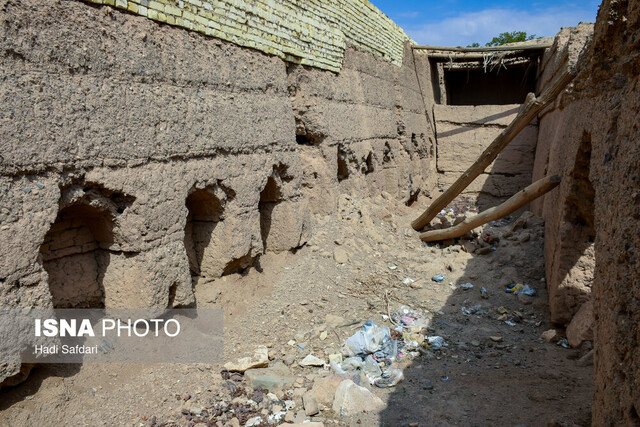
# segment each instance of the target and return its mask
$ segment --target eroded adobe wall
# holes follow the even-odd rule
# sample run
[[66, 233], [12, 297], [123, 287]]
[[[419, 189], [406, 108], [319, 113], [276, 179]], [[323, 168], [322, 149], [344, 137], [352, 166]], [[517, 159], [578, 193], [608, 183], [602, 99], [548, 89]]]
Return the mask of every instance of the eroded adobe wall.
[[[484, 105], [470, 106], [448, 105], [435, 105], [433, 110], [436, 123], [438, 184], [440, 188], [448, 188], [479, 158], [482, 153], [493, 141], [514, 119], [520, 108], [520, 103], [509, 105]], [[463, 193], [473, 196], [477, 199], [478, 207], [483, 210], [496, 205], [510, 197], [531, 183], [533, 165], [538, 133], [537, 120], [534, 120], [520, 132], [487, 169], [466, 188]]]
[[412, 49], [406, 44], [403, 65], [399, 67], [383, 62], [364, 52], [354, 50], [349, 52], [340, 74], [293, 65], [288, 67], [289, 90], [296, 117], [296, 135], [304, 172], [303, 185], [313, 211], [327, 213], [335, 211], [336, 194], [351, 193], [364, 197], [385, 191], [397, 195], [402, 202], [409, 203], [421, 194], [427, 194], [435, 186], [434, 137], [430, 119], [426, 113], [433, 98], [423, 95], [419, 78], [425, 71], [421, 64], [414, 62]]
[[[548, 194], [535, 208], [546, 217], [546, 237], [547, 277], [552, 278], [556, 254], [570, 244], [580, 250], [566, 253], [572, 264], [564, 276], [572, 277], [579, 293], [579, 286], [588, 286], [590, 268], [594, 271], [591, 284], [595, 325], [595, 389], [593, 409], [593, 425], [640, 425], [640, 391], [637, 386], [640, 375], [640, 281], [638, 274], [640, 235], [638, 224], [640, 219], [640, 152], [638, 118], [640, 107], [640, 1], [605, 0], [600, 8], [592, 40], [578, 60], [579, 74], [573, 85], [561, 97], [551, 111], [540, 119], [540, 137], [534, 175], [557, 173], [564, 175], [560, 189]], [[568, 58], [573, 58], [570, 40], [572, 33], [578, 37], [579, 30], [565, 30], [564, 35]], [[593, 251], [595, 262], [592, 266], [584, 265]], [[570, 314], [579, 307], [577, 303], [567, 308]], [[571, 315], [563, 315], [560, 320], [568, 319]], [[555, 284], [549, 282], [550, 292]], [[562, 273], [556, 280], [563, 280]]]
[[[405, 56], [401, 66], [351, 45], [346, 47], [341, 73], [288, 63], [275, 56], [105, 6], [95, 6], [78, 1], [48, 2], [5, 2], [0, 15], [0, 66], [4, 74], [0, 84], [0, 306], [45, 307], [162, 307], [192, 304], [197, 283], [250, 268], [264, 251], [282, 252], [302, 246], [312, 231], [312, 212], [331, 213], [339, 192], [356, 192], [363, 195], [388, 191], [404, 203], [433, 184], [430, 144], [433, 136], [410, 48], [399, 46]], [[0, 362], [0, 381], [16, 373], [19, 365]], [[338, 164], [343, 151], [346, 164]]]
[[[588, 127], [590, 112], [586, 110], [580, 117], [574, 117], [576, 113], [568, 111], [566, 107], [573, 99], [571, 95], [565, 93], [540, 115], [539, 133], [533, 179], [537, 180], [547, 175], [558, 174], [562, 176], [562, 183], [556, 190], [532, 202], [532, 210], [546, 219], [545, 261], [552, 321], [564, 325], [568, 324], [581, 305], [590, 299], [594, 264], [594, 196], [591, 175], [592, 136]], [[574, 67], [587, 43], [593, 35], [593, 24], [582, 24], [576, 27], [564, 28], [555, 38], [553, 47], [548, 50], [543, 58], [539, 85], [541, 90], [548, 86], [558, 74], [568, 67]], [[568, 131], [567, 123], [576, 121], [576, 127]]]

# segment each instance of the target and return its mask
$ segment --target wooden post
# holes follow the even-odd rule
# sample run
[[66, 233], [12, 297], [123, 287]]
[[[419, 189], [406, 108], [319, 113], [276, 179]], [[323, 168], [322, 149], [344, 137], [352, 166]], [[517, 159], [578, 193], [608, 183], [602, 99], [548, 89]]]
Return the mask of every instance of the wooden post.
[[515, 118], [485, 150], [472, 166], [465, 171], [448, 190], [443, 193], [416, 219], [411, 224], [415, 230], [420, 230], [425, 226], [494, 161], [497, 156], [514, 138], [524, 128], [549, 104], [553, 101], [575, 76], [575, 71], [568, 69], [553, 82], [537, 99], [531, 92], [527, 97], [526, 101]]
[[426, 242], [436, 241], [459, 237], [471, 230], [486, 223], [503, 217], [513, 212], [535, 199], [543, 195], [557, 186], [562, 181], [559, 176], [554, 175], [539, 180], [520, 191], [503, 203], [495, 207], [489, 209], [452, 227], [444, 229], [428, 231], [420, 234], [420, 239]]

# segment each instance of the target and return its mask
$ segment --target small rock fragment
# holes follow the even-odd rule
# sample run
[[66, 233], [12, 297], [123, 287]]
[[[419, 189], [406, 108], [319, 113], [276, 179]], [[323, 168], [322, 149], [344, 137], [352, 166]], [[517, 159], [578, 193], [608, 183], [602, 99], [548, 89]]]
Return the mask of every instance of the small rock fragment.
[[298, 363], [302, 366], [313, 367], [319, 367], [324, 366], [325, 362], [324, 360], [317, 357], [311, 354], [307, 356], [301, 361]]
[[343, 247], [336, 247], [333, 253], [333, 257], [336, 262], [340, 264], [344, 264], [348, 262], [349, 261], [349, 257], [346, 251]]
[[253, 356], [241, 358], [234, 362], [229, 362], [224, 365], [225, 369], [232, 372], [238, 372], [242, 373], [249, 369], [256, 368], [260, 368], [268, 366], [269, 359], [268, 354], [268, 350], [266, 346], [259, 346], [254, 352]]
[[303, 400], [303, 404], [305, 412], [307, 416], [311, 416], [315, 415], [319, 413], [319, 408], [315, 392], [311, 391], [308, 391], [302, 396]]
[[553, 329], [549, 329], [541, 334], [541, 338], [548, 342], [554, 342], [558, 336], [557, 330]]

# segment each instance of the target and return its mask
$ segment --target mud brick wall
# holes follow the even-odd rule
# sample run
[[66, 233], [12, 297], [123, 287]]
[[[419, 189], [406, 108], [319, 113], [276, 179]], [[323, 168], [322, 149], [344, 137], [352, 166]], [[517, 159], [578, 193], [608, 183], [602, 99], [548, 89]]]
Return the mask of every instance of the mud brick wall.
[[[550, 291], [569, 278], [580, 295], [579, 281], [585, 283], [592, 270], [591, 292], [593, 296], [595, 332], [593, 425], [640, 425], [640, 390], [637, 385], [640, 374], [640, 281], [638, 273], [640, 246], [639, 222], [640, 218], [640, 144], [638, 140], [638, 112], [640, 108], [640, 1], [605, 0], [600, 8], [593, 36], [576, 60], [579, 74], [573, 84], [540, 121], [540, 136], [533, 178], [550, 173], [562, 174], [563, 181], [558, 191], [551, 192], [535, 207], [547, 219], [545, 248]], [[574, 53], [582, 50], [580, 41], [583, 30], [566, 30], [558, 36], [556, 60], [550, 59], [549, 65], [556, 68], [573, 64]], [[559, 320], [569, 319], [585, 296], [562, 299], [575, 302], [551, 310]], [[563, 265], [564, 274], [554, 276], [559, 254], [564, 254], [568, 263]], [[577, 249], [569, 253], [567, 245], [572, 245]], [[556, 72], [547, 75], [550, 80]]]
[[[277, 56], [114, 8], [79, 1], [45, 2], [30, 0], [7, 3], [0, 13], [0, 179], [0, 307], [167, 307], [194, 304], [197, 284], [253, 268], [263, 253], [300, 249], [313, 231], [314, 214], [334, 214], [338, 195], [347, 192], [359, 196], [389, 192], [402, 203], [433, 188], [435, 177], [432, 155], [433, 129], [428, 118], [429, 95], [423, 98], [419, 61], [414, 62], [410, 48], [398, 38], [397, 62], [363, 49], [363, 41], [347, 40], [340, 61], [340, 72], [283, 61]], [[20, 365], [0, 362], [0, 381], [17, 373]]]
[[[549, 292], [551, 316], [553, 321], [562, 325], [567, 325], [582, 305], [590, 299], [594, 265], [594, 192], [590, 174], [590, 163], [592, 138], [587, 129], [583, 132], [573, 128], [570, 136], [564, 132], [567, 123], [578, 119], [569, 115], [561, 97], [556, 103], [544, 111], [540, 116], [539, 137], [533, 174], [536, 180], [550, 174], [560, 174], [563, 180], [559, 188], [540, 199], [535, 200], [531, 205], [534, 212], [546, 218], [545, 258], [546, 276]], [[543, 58], [541, 75], [539, 84], [542, 90], [561, 72], [569, 66], [575, 66], [583, 49], [593, 33], [593, 24], [583, 24], [577, 27], [563, 29], [555, 39], [553, 47], [548, 50]], [[585, 125], [586, 114], [580, 118], [580, 124]]]
[[324, 1], [316, 0], [294, 1], [239, 0], [231, 1], [199, 0], [84, 0], [91, 3], [109, 5], [161, 22], [191, 30], [280, 57], [288, 61], [334, 71], [341, 70], [345, 48], [348, 43], [381, 57], [397, 65], [401, 65], [403, 56], [402, 43], [410, 39], [400, 27], [369, 2], [365, 0], [344, 0]]
[[[521, 107], [518, 103], [514, 105], [489, 105], [465, 106], [435, 105], [433, 112], [436, 125], [438, 186], [445, 189], [454, 183], [480, 156], [489, 145], [509, 124], [515, 117]], [[534, 120], [518, 134], [514, 140], [500, 153], [496, 159], [463, 193], [474, 195], [481, 210], [494, 206], [530, 184], [538, 134], [537, 120]]]

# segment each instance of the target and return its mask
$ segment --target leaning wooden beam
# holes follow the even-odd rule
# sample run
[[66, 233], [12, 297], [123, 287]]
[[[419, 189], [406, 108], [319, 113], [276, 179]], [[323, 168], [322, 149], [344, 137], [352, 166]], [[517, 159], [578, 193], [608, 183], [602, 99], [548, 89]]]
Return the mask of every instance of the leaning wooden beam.
[[444, 229], [428, 231], [420, 234], [420, 239], [426, 242], [437, 241], [460, 237], [469, 231], [488, 222], [501, 218], [515, 211], [526, 204], [550, 191], [562, 182], [560, 176], [554, 175], [539, 180], [520, 191], [503, 203], [495, 207], [491, 208], [452, 227]]
[[549, 87], [537, 98], [531, 93], [514, 119], [484, 151], [481, 155], [456, 181], [452, 186], [443, 193], [416, 219], [411, 224], [415, 230], [420, 230], [425, 226], [495, 160], [497, 156], [518, 134], [524, 128], [549, 104], [550, 104], [575, 76], [575, 70], [567, 70], [557, 78], [553, 84]]
[[418, 45], [412, 46], [413, 49], [420, 50], [445, 51], [458, 52], [482, 52], [505, 51], [535, 50], [541, 50], [552, 47], [553, 43], [533, 43], [529, 44], [521, 44], [509, 46], [474, 47], [452, 47], [438, 46]]

